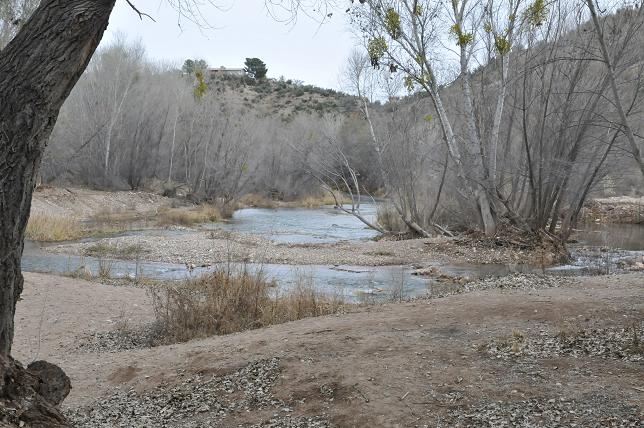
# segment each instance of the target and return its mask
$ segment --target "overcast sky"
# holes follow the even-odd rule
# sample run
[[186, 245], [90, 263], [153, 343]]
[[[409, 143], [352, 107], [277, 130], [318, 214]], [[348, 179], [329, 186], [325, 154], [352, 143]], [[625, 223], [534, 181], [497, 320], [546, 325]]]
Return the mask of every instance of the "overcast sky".
[[178, 14], [163, 1], [138, 0], [133, 2], [141, 10], [155, 17], [156, 23], [144, 18], [142, 22], [124, 0], [118, 0], [102, 44], [109, 43], [117, 32], [125, 33], [129, 39], [142, 41], [149, 58], [171, 61], [181, 64], [187, 58], [204, 58], [210, 66], [242, 67], [246, 57], [259, 57], [267, 64], [269, 77], [277, 78], [283, 76], [319, 86], [339, 89], [338, 74], [344, 61], [355, 44], [344, 10], [337, 10], [331, 18], [321, 26], [314, 20], [301, 14], [294, 25], [278, 22], [267, 13], [263, 0], [223, 0], [218, 3], [226, 6], [226, 10], [218, 10], [212, 7], [203, 7], [203, 13], [213, 29], [203, 29], [183, 19], [181, 29], [177, 24]]

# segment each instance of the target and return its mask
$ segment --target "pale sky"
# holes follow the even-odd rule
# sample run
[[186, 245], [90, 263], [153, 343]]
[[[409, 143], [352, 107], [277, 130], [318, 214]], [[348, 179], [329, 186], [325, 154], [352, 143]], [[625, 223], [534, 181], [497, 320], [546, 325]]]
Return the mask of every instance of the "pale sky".
[[140, 10], [153, 16], [157, 23], [145, 18], [142, 22], [124, 0], [118, 0], [102, 44], [109, 43], [117, 32], [125, 33], [129, 40], [141, 40], [149, 58], [175, 62], [181, 65], [186, 58], [204, 58], [211, 67], [242, 67], [246, 57], [258, 57], [267, 64], [269, 77], [276, 78], [283, 76], [319, 86], [339, 89], [338, 74], [345, 60], [355, 44], [344, 9], [336, 10], [331, 18], [321, 26], [318, 22], [300, 13], [294, 25], [278, 22], [267, 13], [263, 0], [220, 0], [219, 4], [226, 6], [225, 10], [218, 10], [213, 7], [204, 7], [202, 11], [209, 24], [214, 27], [202, 29], [184, 19], [178, 27], [178, 14], [163, 1], [138, 0], [132, 1]]

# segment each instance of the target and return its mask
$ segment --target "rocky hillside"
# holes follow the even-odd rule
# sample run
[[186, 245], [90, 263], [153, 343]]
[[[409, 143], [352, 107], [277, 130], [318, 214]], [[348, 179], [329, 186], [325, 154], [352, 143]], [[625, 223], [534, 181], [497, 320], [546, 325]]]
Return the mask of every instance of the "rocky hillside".
[[266, 115], [277, 115], [288, 121], [298, 114], [346, 114], [358, 111], [356, 97], [331, 89], [327, 89], [311, 85], [305, 85], [298, 81], [289, 79], [268, 79], [258, 82], [248, 79], [236, 77], [211, 79], [207, 82], [209, 89], [213, 90], [230, 100], [238, 102], [249, 109], [256, 109]]

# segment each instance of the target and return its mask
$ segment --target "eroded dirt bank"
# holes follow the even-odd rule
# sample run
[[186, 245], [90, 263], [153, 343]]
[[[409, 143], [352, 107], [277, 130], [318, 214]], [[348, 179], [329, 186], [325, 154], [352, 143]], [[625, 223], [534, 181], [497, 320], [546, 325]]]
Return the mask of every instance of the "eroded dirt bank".
[[168, 198], [152, 193], [140, 191], [115, 191], [111, 192], [73, 187], [62, 188], [56, 187], [44, 187], [37, 189], [34, 193], [32, 201], [32, 215], [72, 216], [82, 220], [86, 220], [98, 214], [109, 212], [123, 212], [132, 211], [140, 213], [152, 213], [163, 207], [181, 202], [177, 199]]
[[62, 366], [72, 379], [74, 388], [64, 407], [81, 427], [146, 426], [190, 427], [233, 426], [347, 427], [480, 426], [574, 426], [642, 426], [642, 335], [644, 316], [644, 274], [568, 279], [562, 287], [533, 290], [485, 290], [438, 299], [370, 307], [351, 314], [302, 320], [265, 329], [158, 348], [102, 353], [79, 346], [92, 333], [114, 330], [126, 323], [137, 325], [152, 319], [145, 290], [102, 285], [46, 275], [27, 274], [24, 298], [18, 305], [15, 355], [26, 363], [36, 355]]
[[583, 222], [609, 223], [636, 224], [644, 224], [644, 197], [637, 197], [619, 196], [621, 197], [600, 198], [588, 201], [585, 205], [580, 214], [580, 220]]

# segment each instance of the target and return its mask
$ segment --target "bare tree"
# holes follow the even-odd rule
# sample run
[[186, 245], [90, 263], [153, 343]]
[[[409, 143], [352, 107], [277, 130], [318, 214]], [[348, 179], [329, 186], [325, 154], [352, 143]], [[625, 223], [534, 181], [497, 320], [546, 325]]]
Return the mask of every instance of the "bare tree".
[[[421, 207], [418, 197], [423, 187], [430, 188], [433, 182], [427, 177], [428, 169], [426, 163], [428, 159], [427, 149], [432, 146], [425, 141], [433, 137], [432, 133], [428, 131], [428, 121], [418, 120], [420, 116], [414, 112], [417, 103], [408, 100], [404, 102], [410, 106], [401, 108], [401, 103], [395, 100], [401, 89], [400, 80], [397, 74], [393, 74], [388, 71], [382, 72], [374, 69], [366, 52], [355, 49], [349, 57], [342, 76], [345, 85], [352, 93], [356, 94], [359, 106], [364, 118], [368, 125], [371, 146], [374, 151], [377, 162], [377, 170], [385, 190], [385, 195], [394, 208], [401, 221], [411, 230], [421, 236], [429, 236], [428, 227], [443, 233], [449, 234], [445, 228], [436, 224], [434, 220], [437, 207], [443, 187], [447, 165], [445, 164], [433, 207]], [[375, 91], [380, 87], [389, 101], [387, 107], [390, 115], [379, 115], [385, 126], [383, 131], [377, 132], [371, 107]], [[429, 212], [429, 217], [423, 216], [423, 211]]]
[[[595, 30], [603, 59], [607, 69], [607, 74], [610, 85], [615, 107], [619, 115], [623, 129], [631, 148], [633, 158], [637, 163], [644, 179], [644, 162], [641, 157], [639, 148], [632, 129], [629, 125], [629, 121], [624, 110], [623, 104], [621, 100], [616, 81], [614, 63], [606, 43], [604, 32], [597, 13], [595, 5], [595, 0], [585, 0], [591, 15], [593, 26]], [[644, 14], [644, 7], [640, 6], [637, 10], [635, 20], [638, 21], [636, 28], [630, 28], [631, 33], [637, 30], [642, 25], [641, 18]]]
[[[336, 208], [354, 216], [367, 226], [381, 233], [386, 232], [382, 226], [367, 218], [361, 211], [362, 197], [369, 197], [360, 181], [359, 174], [353, 166], [338, 139], [339, 129], [343, 123], [328, 116], [324, 121], [324, 127], [316, 138], [310, 138], [308, 144], [303, 148], [293, 147], [299, 149], [309, 172], [319, 183], [322, 188], [334, 198]], [[350, 201], [349, 205], [343, 202], [343, 194], [349, 195]]]
[[[359, 24], [369, 39], [367, 47], [374, 66], [386, 60], [390, 67], [404, 72], [409, 89], [418, 84], [431, 98], [447, 146], [462, 183], [475, 198], [481, 222], [488, 236], [496, 232], [496, 216], [494, 202], [497, 151], [500, 125], [504, 110], [508, 77], [508, 61], [518, 22], [511, 16], [517, 16], [523, 1], [513, 0], [483, 4], [466, 0], [453, 1], [446, 12], [439, 4], [430, 1], [406, 0], [395, 2], [388, 0], [366, 1], [370, 7], [365, 11], [359, 6], [356, 12]], [[493, 125], [491, 133], [485, 134], [479, 126], [486, 121], [479, 117], [473, 98], [471, 75], [472, 60], [480, 47], [488, 47], [488, 58], [493, 57], [498, 63], [500, 88], [492, 121]], [[455, 40], [454, 57], [458, 64], [457, 80], [461, 86], [459, 97], [459, 117], [465, 125], [458, 135], [454, 125], [454, 114], [450, 114], [443, 99], [436, 52], [440, 45], [440, 37], [447, 32], [443, 22], [452, 22], [449, 32]], [[494, 37], [495, 43], [482, 44], [474, 34], [483, 28]]]

